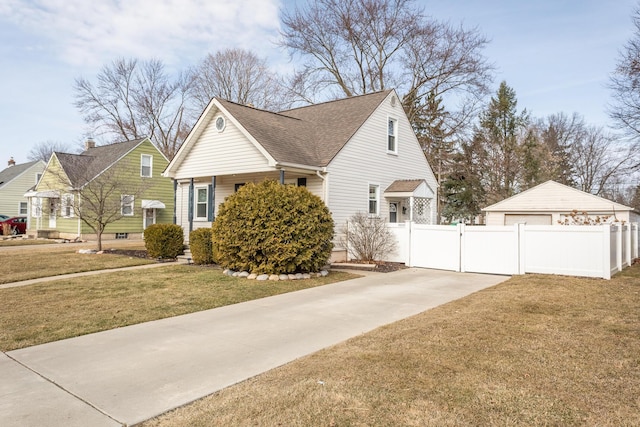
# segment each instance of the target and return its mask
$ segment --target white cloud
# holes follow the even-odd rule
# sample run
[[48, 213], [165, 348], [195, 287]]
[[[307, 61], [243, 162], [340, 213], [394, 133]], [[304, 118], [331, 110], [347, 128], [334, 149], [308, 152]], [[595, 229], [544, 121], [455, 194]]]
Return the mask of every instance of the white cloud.
[[153, 57], [160, 58], [169, 63], [176, 62], [185, 56], [196, 56], [195, 61], [209, 52], [228, 47], [240, 47], [250, 49], [264, 56], [267, 49], [273, 49], [272, 41], [277, 37], [279, 0], [103, 0], [97, 1], [75, 0], [4, 0], [0, 6], [0, 19], [7, 20], [26, 31], [45, 39], [49, 49], [70, 65], [93, 67], [105, 63], [105, 58], [126, 57], [148, 58]]

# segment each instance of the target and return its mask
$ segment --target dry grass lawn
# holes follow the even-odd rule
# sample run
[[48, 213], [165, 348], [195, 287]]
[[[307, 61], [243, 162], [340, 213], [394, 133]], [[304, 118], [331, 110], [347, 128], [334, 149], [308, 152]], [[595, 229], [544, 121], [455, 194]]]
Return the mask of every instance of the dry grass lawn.
[[27, 246], [37, 246], [50, 244], [54, 244], [56, 242], [52, 240], [36, 239], [0, 239], [0, 247]]
[[44, 246], [35, 247], [22, 248], [18, 250], [5, 250], [0, 253], [2, 261], [2, 275], [0, 275], [0, 284], [65, 274], [146, 264], [153, 263], [153, 260], [110, 254], [77, 254], [77, 248], [72, 246], [60, 248], [48, 248]]
[[219, 268], [172, 265], [150, 269], [103, 274], [5, 289], [0, 289], [0, 351], [6, 351], [81, 335], [222, 306], [312, 287], [357, 277], [348, 273], [333, 272], [326, 277], [294, 281], [260, 282], [223, 275]]
[[609, 281], [541, 275], [517, 276], [499, 285], [353, 339], [232, 387], [145, 423], [144, 427], [199, 426], [532, 426], [640, 426], [640, 265], [635, 265]]

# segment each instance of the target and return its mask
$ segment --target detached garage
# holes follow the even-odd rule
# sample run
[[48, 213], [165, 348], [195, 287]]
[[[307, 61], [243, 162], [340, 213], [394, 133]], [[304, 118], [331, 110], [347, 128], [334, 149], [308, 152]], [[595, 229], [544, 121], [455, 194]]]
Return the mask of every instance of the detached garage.
[[591, 218], [609, 216], [625, 222], [639, 222], [640, 215], [630, 207], [593, 195], [553, 181], [548, 181], [483, 209], [486, 217], [486, 225], [510, 225], [518, 223], [525, 223], [529, 225], [557, 225], [571, 214], [575, 210], [581, 213], [586, 211]]

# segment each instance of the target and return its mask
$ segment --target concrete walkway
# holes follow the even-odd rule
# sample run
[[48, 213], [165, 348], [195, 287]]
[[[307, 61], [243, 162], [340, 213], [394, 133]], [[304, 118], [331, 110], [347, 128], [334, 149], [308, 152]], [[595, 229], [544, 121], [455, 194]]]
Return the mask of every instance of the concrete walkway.
[[21, 426], [109, 426], [132, 425], [304, 356], [376, 328], [416, 314], [504, 281], [508, 277], [419, 269], [408, 269], [392, 273], [369, 275], [356, 279], [220, 308], [122, 328], [13, 351], [0, 355], [0, 425], [6, 427]]

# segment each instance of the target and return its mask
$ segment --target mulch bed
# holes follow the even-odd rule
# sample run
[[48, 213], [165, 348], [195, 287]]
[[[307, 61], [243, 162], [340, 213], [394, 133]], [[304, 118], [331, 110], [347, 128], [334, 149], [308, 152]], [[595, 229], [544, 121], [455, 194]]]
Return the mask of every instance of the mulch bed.
[[121, 249], [108, 249], [103, 251], [106, 254], [114, 254], [145, 259], [152, 259], [148, 255], [146, 250]]

